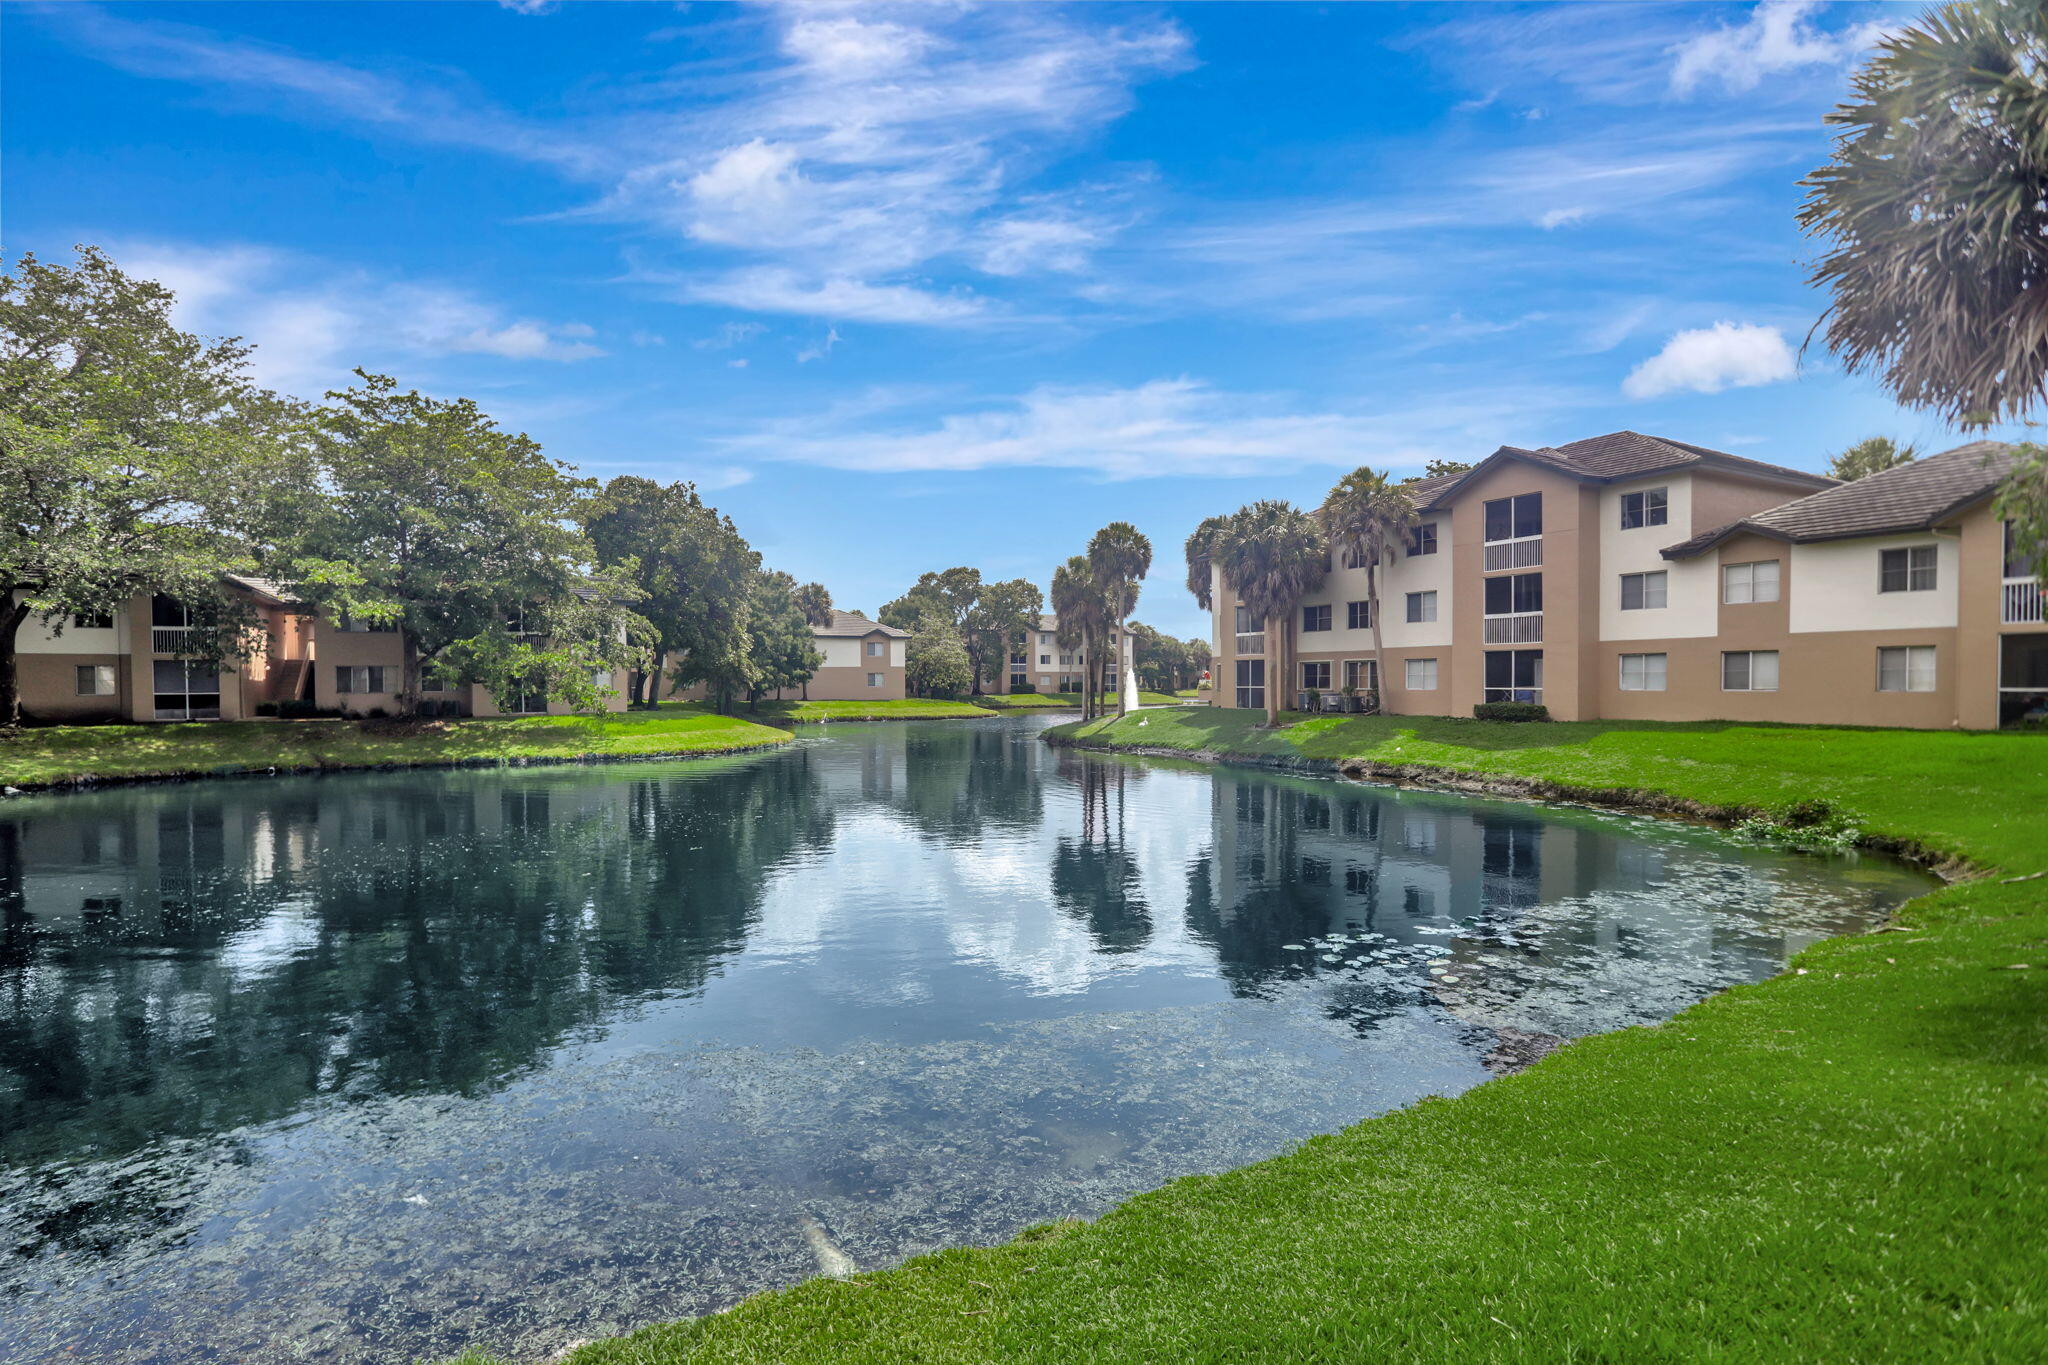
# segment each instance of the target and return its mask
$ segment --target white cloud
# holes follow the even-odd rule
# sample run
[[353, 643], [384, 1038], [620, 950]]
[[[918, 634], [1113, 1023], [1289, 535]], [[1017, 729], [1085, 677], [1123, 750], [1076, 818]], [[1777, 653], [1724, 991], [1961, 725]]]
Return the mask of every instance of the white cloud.
[[1078, 468], [1115, 478], [1221, 476], [1293, 466], [1353, 466], [1363, 462], [1398, 469], [1416, 468], [1431, 458], [1487, 451], [1561, 400], [1553, 393], [1503, 388], [1418, 401], [1403, 409], [1366, 412], [1299, 411], [1278, 395], [1223, 392], [1181, 377], [1126, 387], [1041, 387], [968, 410], [887, 422], [904, 395], [875, 395], [823, 416], [775, 422], [724, 444], [735, 457], [784, 460], [861, 471], [963, 471], [1012, 466]]
[[1626, 378], [1621, 388], [1627, 397], [1641, 399], [1687, 390], [1711, 394], [1732, 387], [1749, 387], [1793, 379], [1797, 371], [1796, 359], [1778, 328], [1721, 321], [1708, 328], [1681, 331], [1672, 336], [1658, 354], [1641, 363]]
[[113, 244], [109, 249], [129, 273], [163, 282], [175, 294], [174, 315], [181, 326], [205, 334], [236, 334], [255, 344], [251, 371], [266, 385], [307, 397], [346, 380], [352, 367], [466, 354], [488, 355], [510, 360], [574, 361], [603, 354], [586, 323], [551, 324], [514, 316], [464, 291], [442, 285], [399, 280], [259, 246], [233, 245], [216, 248], [157, 243]]
[[750, 321], [738, 322], [727, 322], [712, 336], [694, 340], [691, 344], [697, 349], [708, 350], [724, 350], [748, 343], [768, 330], [766, 324]]
[[751, 267], [686, 283], [683, 293], [693, 300], [749, 310], [825, 318], [941, 326], [970, 324], [983, 320], [988, 313], [984, 302], [973, 295], [932, 293], [909, 285], [871, 284], [849, 277], [809, 278], [799, 272], [777, 267]]
[[1067, 219], [1043, 217], [1023, 217], [998, 220], [987, 228], [976, 259], [984, 273], [1001, 276], [1015, 276], [1041, 269], [1075, 273], [1086, 267], [1090, 249], [1100, 241], [1102, 233], [1095, 228]]
[[1694, 36], [1674, 46], [1669, 86], [1680, 95], [1690, 94], [1710, 80], [1732, 94], [1753, 90], [1768, 76], [1811, 66], [1835, 66], [1845, 64], [1880, 36], [1887, 26], [1871, 22], [1833, 33], [1819, 29], [1809, 20], [1818, 7], [1814, 0], [1784, 0], [1778, 3], [1759, 3], [1743, 23]]
[[558, 8], [558, 0], [497, 0], [499, 7], [524, 15], [533, 16], [547, 14]]
[[835, 328], [829, 328], [822, 341], [799, 351], [796, 356], [797, 363], [802, 364], [827, 357], [842, 338]]
[[1585, 221], [1589, 212], [1583, 205], [1547, 210], [1537, 217], [1536, 224], [1546, 230], [1553, 230], [1560, 227], [1576, 225]]

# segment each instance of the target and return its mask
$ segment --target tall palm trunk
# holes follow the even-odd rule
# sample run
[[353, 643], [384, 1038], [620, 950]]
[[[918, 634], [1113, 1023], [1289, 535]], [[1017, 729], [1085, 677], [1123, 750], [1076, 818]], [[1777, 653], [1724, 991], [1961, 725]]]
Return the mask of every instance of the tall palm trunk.
[[1269, 614], [1263, 623], [1266, 640], [1267, 672], [1266, 686], [1264, 690], [1266, 703], [1266, 723], [1269, 728], [1277, 728], [1280, 723], [1280, 688], [1285, 679], [1275, 676], [1275, 665], [1280, 663], [1283, 646], [1283, 635], [1278, 618]]
[[1368, 564], [1368, 598], [1374, 657], [1373, 699], [1377, 710], [1383, 713], [1387, 710], [1385, 701], [1387, 686], [1387, 679], [1383, 656], [1383, 643], [1381, 629], [1381, 605], [1377, 578], [1378, 566], [1377, 562]]
[[1117, 713], [1120, 718], [1128, 713], [1125, 679], [1125, 653], [1127, 632], [1123, 628], [1123, 623], [1120, 619], [1115, 625], [1114, 674]]

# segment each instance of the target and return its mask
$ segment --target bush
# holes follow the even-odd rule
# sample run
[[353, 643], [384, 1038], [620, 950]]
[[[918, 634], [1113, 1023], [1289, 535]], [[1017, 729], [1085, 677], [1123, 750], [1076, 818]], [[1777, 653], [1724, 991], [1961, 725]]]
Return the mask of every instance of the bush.
[[337, 716], [341, 714], [338, 710], [320, 708], [315, 702], [309, 699], [291, 699], [276, 704], [275, 713], [278, 717], [286, 719], [302, 719]]
[[254, 710], [257, 717], [275, 717], [279, 715], [279, 704], [274, 702], [259, 702]]
[[1508, 701], [1476, 704], [1474, 708], [1475, 719], [1514, 722], [1547, 721], [1550, 719], [1546, 706], [1538, 703]]
[[1036, 695], [1037, 690], [1034, 684], [1027, 683], [1013, 683], [1010, 688], [1010, 695]]

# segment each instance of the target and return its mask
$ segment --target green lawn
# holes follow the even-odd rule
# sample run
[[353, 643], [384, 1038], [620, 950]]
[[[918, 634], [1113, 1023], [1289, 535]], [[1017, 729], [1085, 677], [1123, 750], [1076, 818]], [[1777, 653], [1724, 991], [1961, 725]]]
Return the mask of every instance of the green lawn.
[[[1075, 693], [1022, 693], [986, 695], [976, 699], [980, 705], [1007, 710], [1056, 709], [1079, 709], [1082, 704], [1081, 694]], [[1140, 690], [1140, 704], [1144, 706], [1180, 705], [1184, 700], [1183, 696]]]
[[1829, 941], [1802, 953], [1793, 972], [1711, 998], [1665, 1024], [1583, 1040], [1522, 1074], [1376, 1118], [1235, 1173], [1178, 1181], [1087, 1223], [1045, 1227], [998, 1248], [949, 1251], [845, 1282], [823, 1279], [750, 1299], [730, 1312], [584, 1347], [573, 1365], [705, 1362], [1834, 1360], [2035, 1360], [2048, 1347], [2048, 880], [1999, 880], [2048, 869], [2048, 736], [1697, 725], [1501, 725], [1406, 718], [1315, 718], [1274, 734], [1229, 711], [1151, 712], [1069, 731], [1096, 744], [1416, 765], [1771, 809], [1821, 797], [1866, 827], [1973, 863], [1990, 875], [1913, 901], [1891, 931]]
[[[993, 712], [969, 702], [925, 699], [875, 700], [763, 701], [757, 705], [735, 702], [734, 715], [784, 724], [844, 721], [970, 718], [985, 717]], [[708, 703], [670, 701], [661, 703], [658, 711], [667, 714], [713, 714]]]
[[189, 776], [236, 770], [344, 768], [383, 765], [432, 765], [481, 760], [604, 758], [644, 758], [721, 753], [787, 742], [788, 733], [749, 720], [698, 713], [670, 715], [627, 714], [426, 722], [410, 729], [393, 723], [329, 720], [30, 728], [0, 739], [0, 785], [35, 786], [75, 779]]

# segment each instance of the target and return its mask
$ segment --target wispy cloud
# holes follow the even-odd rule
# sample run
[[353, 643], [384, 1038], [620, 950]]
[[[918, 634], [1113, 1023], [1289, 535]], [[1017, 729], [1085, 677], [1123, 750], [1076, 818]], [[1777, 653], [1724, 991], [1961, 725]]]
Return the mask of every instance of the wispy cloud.
[[1080, 468], [1118, 479], [1235, 475], [1286, 467], [1375, 465], [1409, 470], [1433, 458], [1497, 446], [1519, 427], [1568, 403], [1559, 393], [1509, 387], [1481, 392], [1448, 394], [1395, 408], [1368, 411], [1305, 410], [1284, 395], [1223, 391], [1184, 376], [1125, 387], [1040, 386], [1018, 395], [932, 416], [906, 417], [888, 397], [821, 417], [779, 421], [723, 443], [728, 454], [867, 471], [966, 471], [1000, 467]]
[[1722, 321], [1705, 328], [1682, 331], [1672, 336], [1659, 353], [1638, 365], [1623, 382], [1623, 393], [1630, 398], [1645, 399], [1685, 390], [1712, 394], [1729, 388], [1757, 386], [1796, 378], [1797, 361], [1778, 327]]
[[129, 273], [161, 281], [176, 294], [175, 314], [181, 326], [203, 333], [240, 335], [256, 345], [251, 368], [263, 384], [307, 396], [345, 380], [355, 365], [478, 354], [516, 361], [575, 361], [603, 355], [588, 324], [550, 323], [514, 315], [463, 290], [442, 284], [393, 278], [261, 246], [197, 247], [177, 244], [116, 242], [110, 245]]
[[1890, 25], [1878, 20], [1825, 32], [1816, 21], [1819, 5], [1813, 0], [1783, 0], [1777, 3], [1759, 3], [1742, 24], [1722, 27], [1690, 37], [1675, 45], [1669, 79], [1672, 91], [1686, 96], [1711, 83], [1730, 93], [1754, 91], [1767, 77], [1811, 67], [1840, 68], [1876, 41]]

